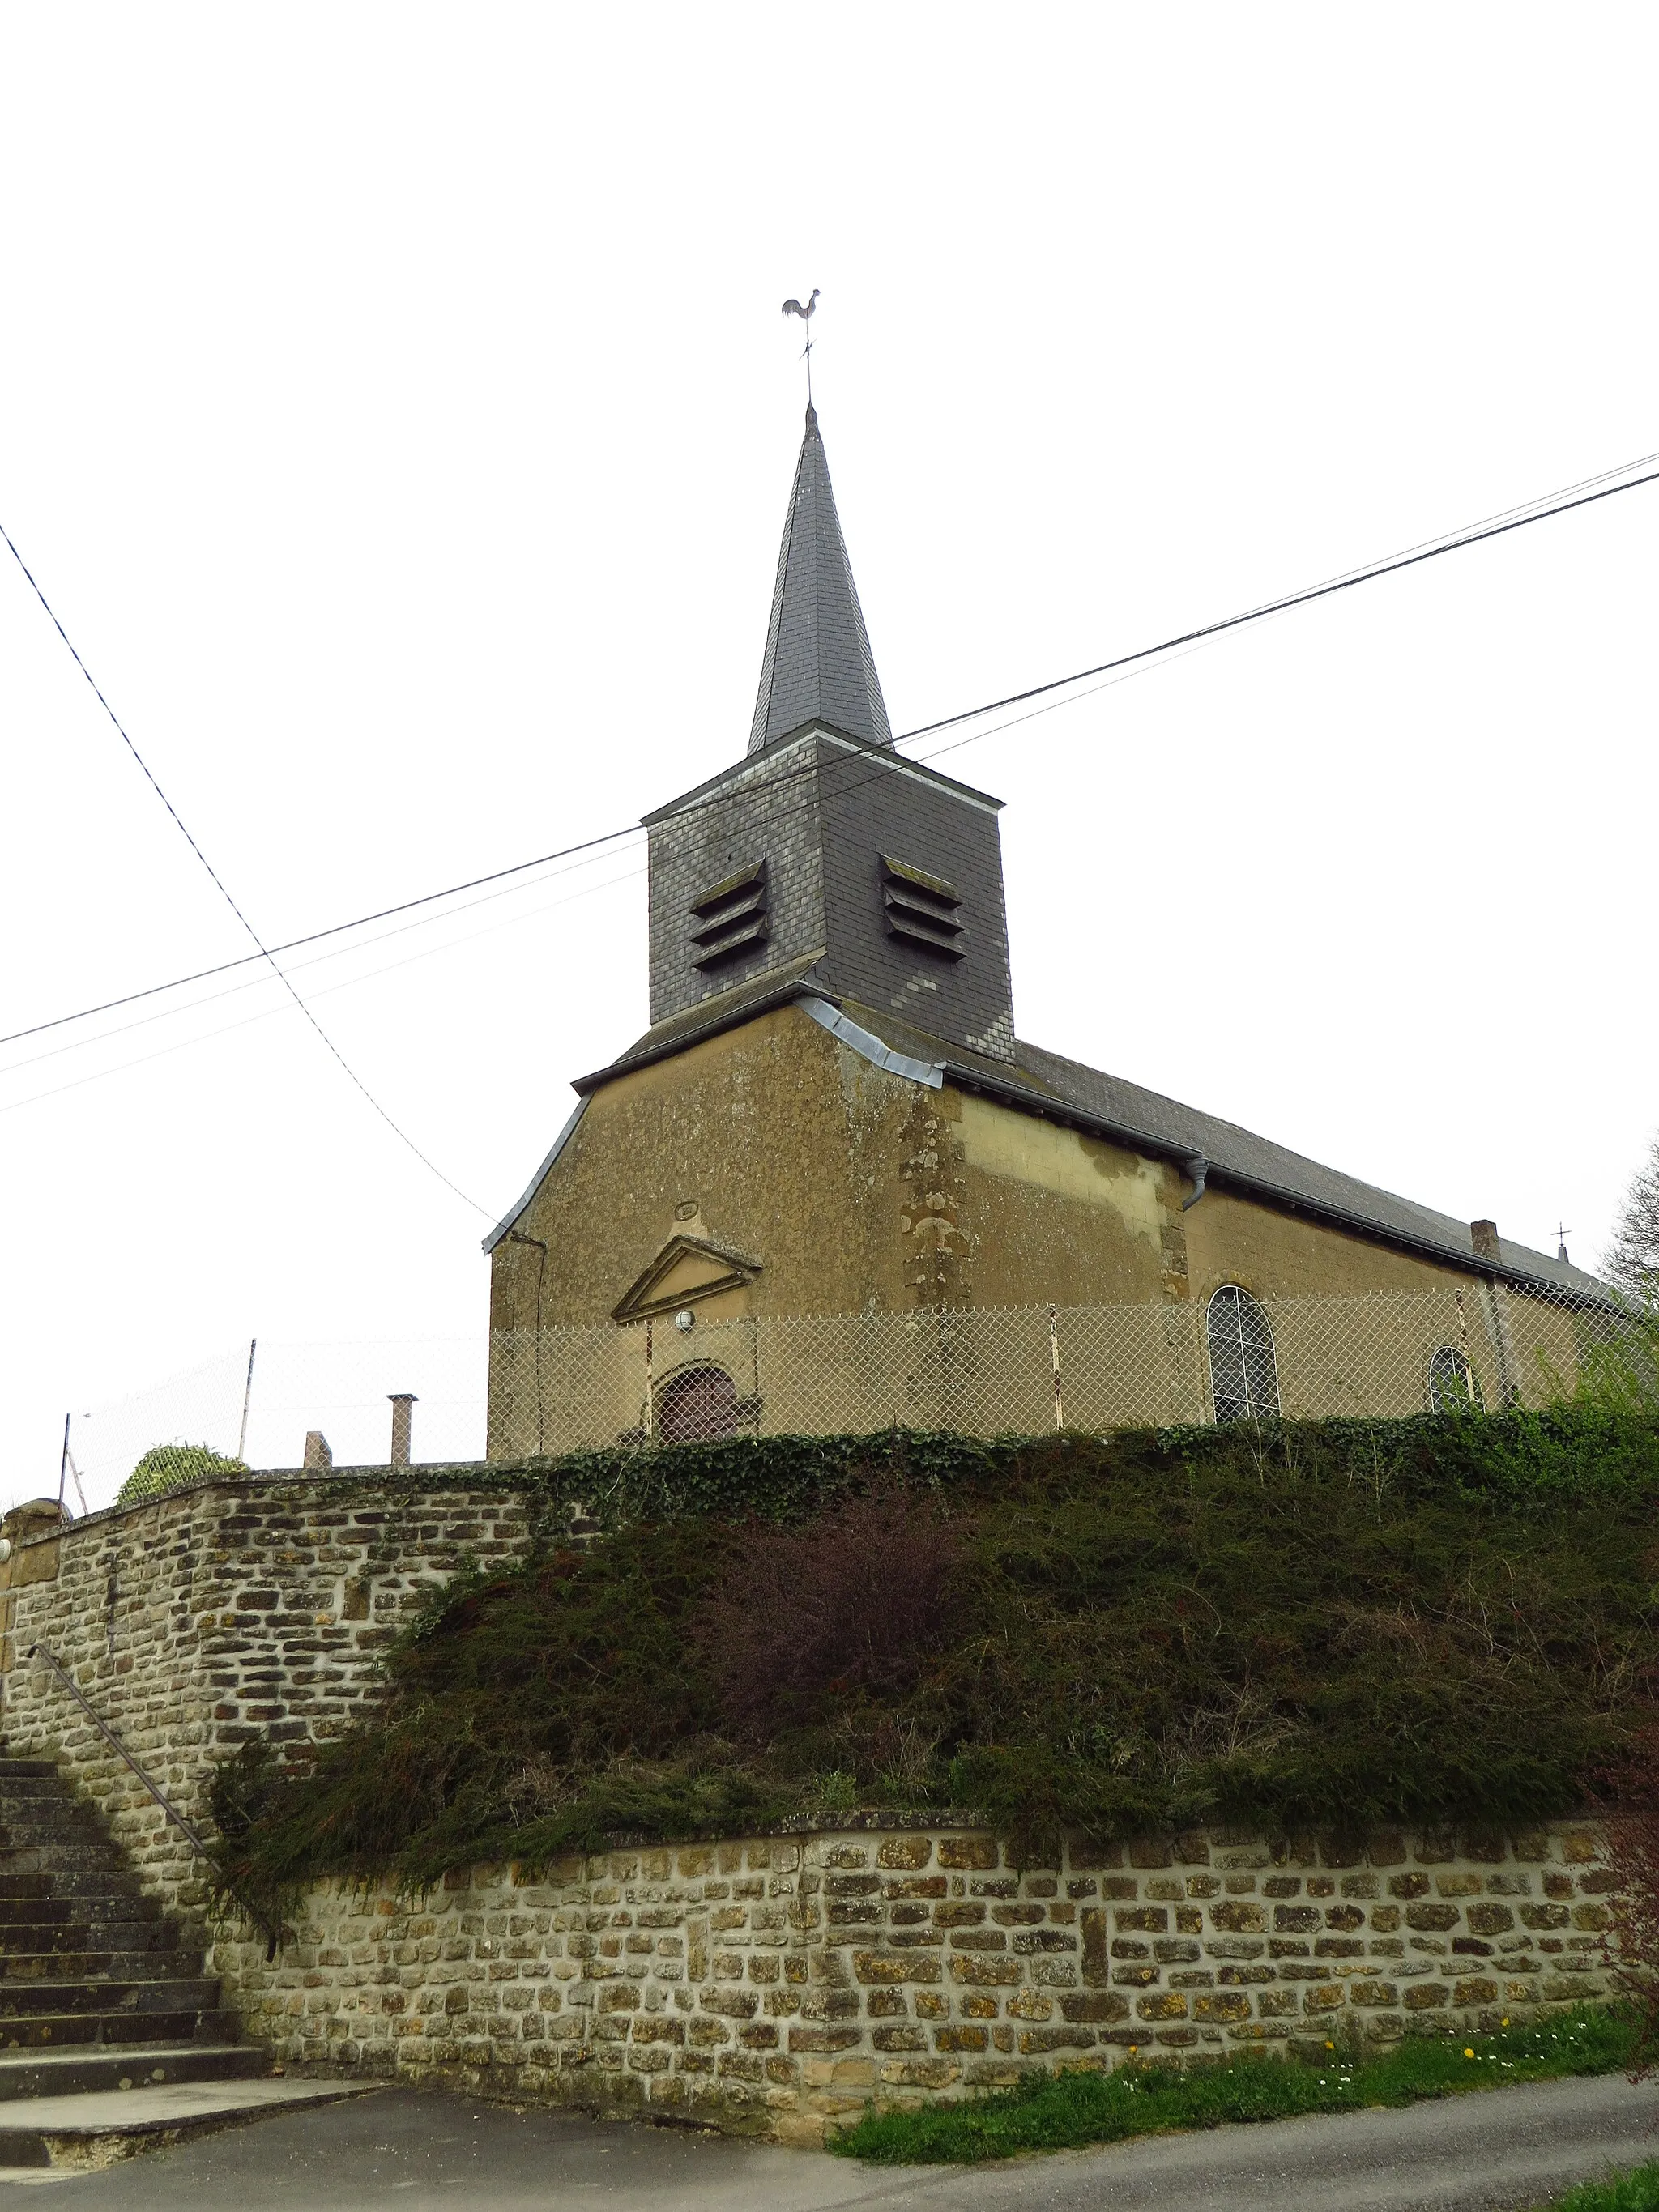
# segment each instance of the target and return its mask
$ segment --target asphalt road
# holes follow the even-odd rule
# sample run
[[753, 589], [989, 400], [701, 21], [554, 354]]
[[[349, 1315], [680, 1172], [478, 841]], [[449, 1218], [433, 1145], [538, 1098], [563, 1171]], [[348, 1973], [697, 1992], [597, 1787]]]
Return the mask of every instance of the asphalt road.
[[1609, 2077], [1490, 2091], [1397, 2111], [1306, 2118], [1162, 2138], [975, 2169], [885, 2169], [673, 2130], [596, 2122], [544, 2111], [516, 2112], [447, 2094], [390, 2089], [311, 2112], [282, 2116], [43, 2188], [41, 2212], [178, 2212], [178, 2208], [353, 2208], [353, 2212], [422, 2212], [468, 2202], [508, 2212], [829, 2212], [832, 2207], [872, 2208], [873, 2212], [1492, 2212], [1534, 2204], [1609, 2167], [1659, 2156], [1659, 2088]]

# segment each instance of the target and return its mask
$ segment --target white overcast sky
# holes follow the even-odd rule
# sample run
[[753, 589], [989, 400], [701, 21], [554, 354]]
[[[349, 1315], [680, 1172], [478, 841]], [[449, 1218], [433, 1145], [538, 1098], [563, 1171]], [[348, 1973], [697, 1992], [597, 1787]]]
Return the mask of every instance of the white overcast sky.
[[[903, 730], [1290, 590], [1658, 449], [1653, 106], [1659, 18], [1638, 6], [714, 7], [62, 5], [0, 10], [0, 518], [188, 827], [258, 930], [273, 943], [611, 830], [720, 769], [744, 749], [804, 391], [784, 295], [822, 287], [816, 387], [839, 503], [895, 727]], [[1652, 957], [1656, 484], [1295, 614], [942, 757], [942, 767], [1000, 795], [1020, 1032], [1504, 1234], [1592, 1261], [1659, 1115]], [[484, 1213], [458, 1200], [388, 1132], [274, 983], [252, 972], [0, 1048], [0, 1497], [56, 1489], [62, 1421], [172, 1375], [246, 1344], [480, 1337], [487, 1322], [483, 1231], [515, 1197], [572, 1105], [568, 1079], [611, 1059], [647, 1024], [642, 852], [635, 843], [441, 921], [294, 972], [374, 1097]], [[0, 547], [0, 735], [5, 764], [0, 1027], [8, 1032], [243, 952], [238, 927]], [[296, 1354], [254, 1455], [292, 1465], [321, 1397], [372, 1407], [428, 1376], [416, 1352], [362, 1351], [316, 1382]], [[203, 1411], [156, 1401], [156, 1434], [207, 1432]]]

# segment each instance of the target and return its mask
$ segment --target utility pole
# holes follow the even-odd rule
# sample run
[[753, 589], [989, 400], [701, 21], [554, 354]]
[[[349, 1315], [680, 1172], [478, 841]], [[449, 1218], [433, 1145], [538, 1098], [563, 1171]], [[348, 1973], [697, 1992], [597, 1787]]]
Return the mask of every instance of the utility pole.
[[246, 1446], [257, 1342], [257, 1338], [251, 1340], [237, 1455], [238, 1461], [245, 1461]]

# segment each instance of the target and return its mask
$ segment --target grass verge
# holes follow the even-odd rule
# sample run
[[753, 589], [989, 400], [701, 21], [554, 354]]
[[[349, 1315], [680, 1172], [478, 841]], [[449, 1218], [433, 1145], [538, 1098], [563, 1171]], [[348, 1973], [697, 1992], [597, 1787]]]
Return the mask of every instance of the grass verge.
[[1659, 2212], [1659, 2161], [1650, 2161], [1637, 2168], [1610, 2175], [1605, 2179], [1580, 2185], [1538, 2212]]
[[[1486, 2036], [1407, 2039], [1380, 2057], [1354, 2058], [1329, 2045], [1324, 2064], [1250, 2055], [1188, 2069], [1132, 2059], [1109, 2075], [1074, 2070], [1029, 2076], [1017, 2087], [961, 2104], [878, 2112], [872, 2109], [829, 2144], [839, 2154], [881, 2164], [969, 2163], [1030, 2152], [1073, 2148], [1154, 2133], [1408, 2103], [1510, 2083], [1617, 2071], [1631, 2063], [1637, 2037], [1634, 2021], [1615, 2008], [1579, 2007], [1539, 2022]], [[1659, 2204], [1657, 2195], [1630, 2198], [1629, 2212]], [[1571, 2212], [1602, 2212], [1598, 2200], [1589, 2199]], [[1607, 2212], [1628, 2212], [1623, 2198], [1613, 2198]]]

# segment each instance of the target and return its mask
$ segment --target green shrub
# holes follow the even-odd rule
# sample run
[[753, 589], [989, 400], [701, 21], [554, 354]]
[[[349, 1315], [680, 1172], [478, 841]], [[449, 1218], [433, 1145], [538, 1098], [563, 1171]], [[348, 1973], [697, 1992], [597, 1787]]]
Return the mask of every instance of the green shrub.
[[250, 1471], [240, 1459], [219, 1454], [208, 1446], [174, 1443], [153, 1447], [139, 1460], [122, 1486], [116, 1502], [121, 1508], [142, 1504], [191, 1483], [216, 1476], [245, 1474]]
[[[390, 1651], [385, 1703], [305, 1771], [273, 1781], [224, 1861], [230, 1877], [272, 1899], [327, 1874], [422, 1884], [466, 1863], [514, 1858], [535, 1865], [622, 1838], [666, 1840], [773, 1827], [784, 1817], [869, 1808], [982, 1817], [1036, 1861], [1067, 1831], [1100, 1840], [1215, 1822], [1285, 1836], [1407, 1825], [1519, 1826], [1579, 1808], [1638, 1725], [1640, 1686], [1659, 1661], [1653, 1510], [1659, 1495], [1659, 1429], [1589, 1410], [972, 1443], [945, 1438], [771, 1440], [583, 1458], [525, 1471], [544, 1536], [523, 1567], [468, 1576], [428, 1605]], [[912, 1523], [937, 1583], [914, 1615], [914, 1650], [842, 1650], [835, 1588], [856, 1591], [868, 1570], [836, 1557], [859, 1522], [848, 1504], [902, 1483], [927, 1501]], [[767, 1697], [734, 1626], [762, 1575], [770, 1607], [818, 1560], [824, 1587], [801, 1595], [817, 1653]], [[585, 1550], [561, 1543], [559, 1501], [579, 1498], [610, 1532]]]

